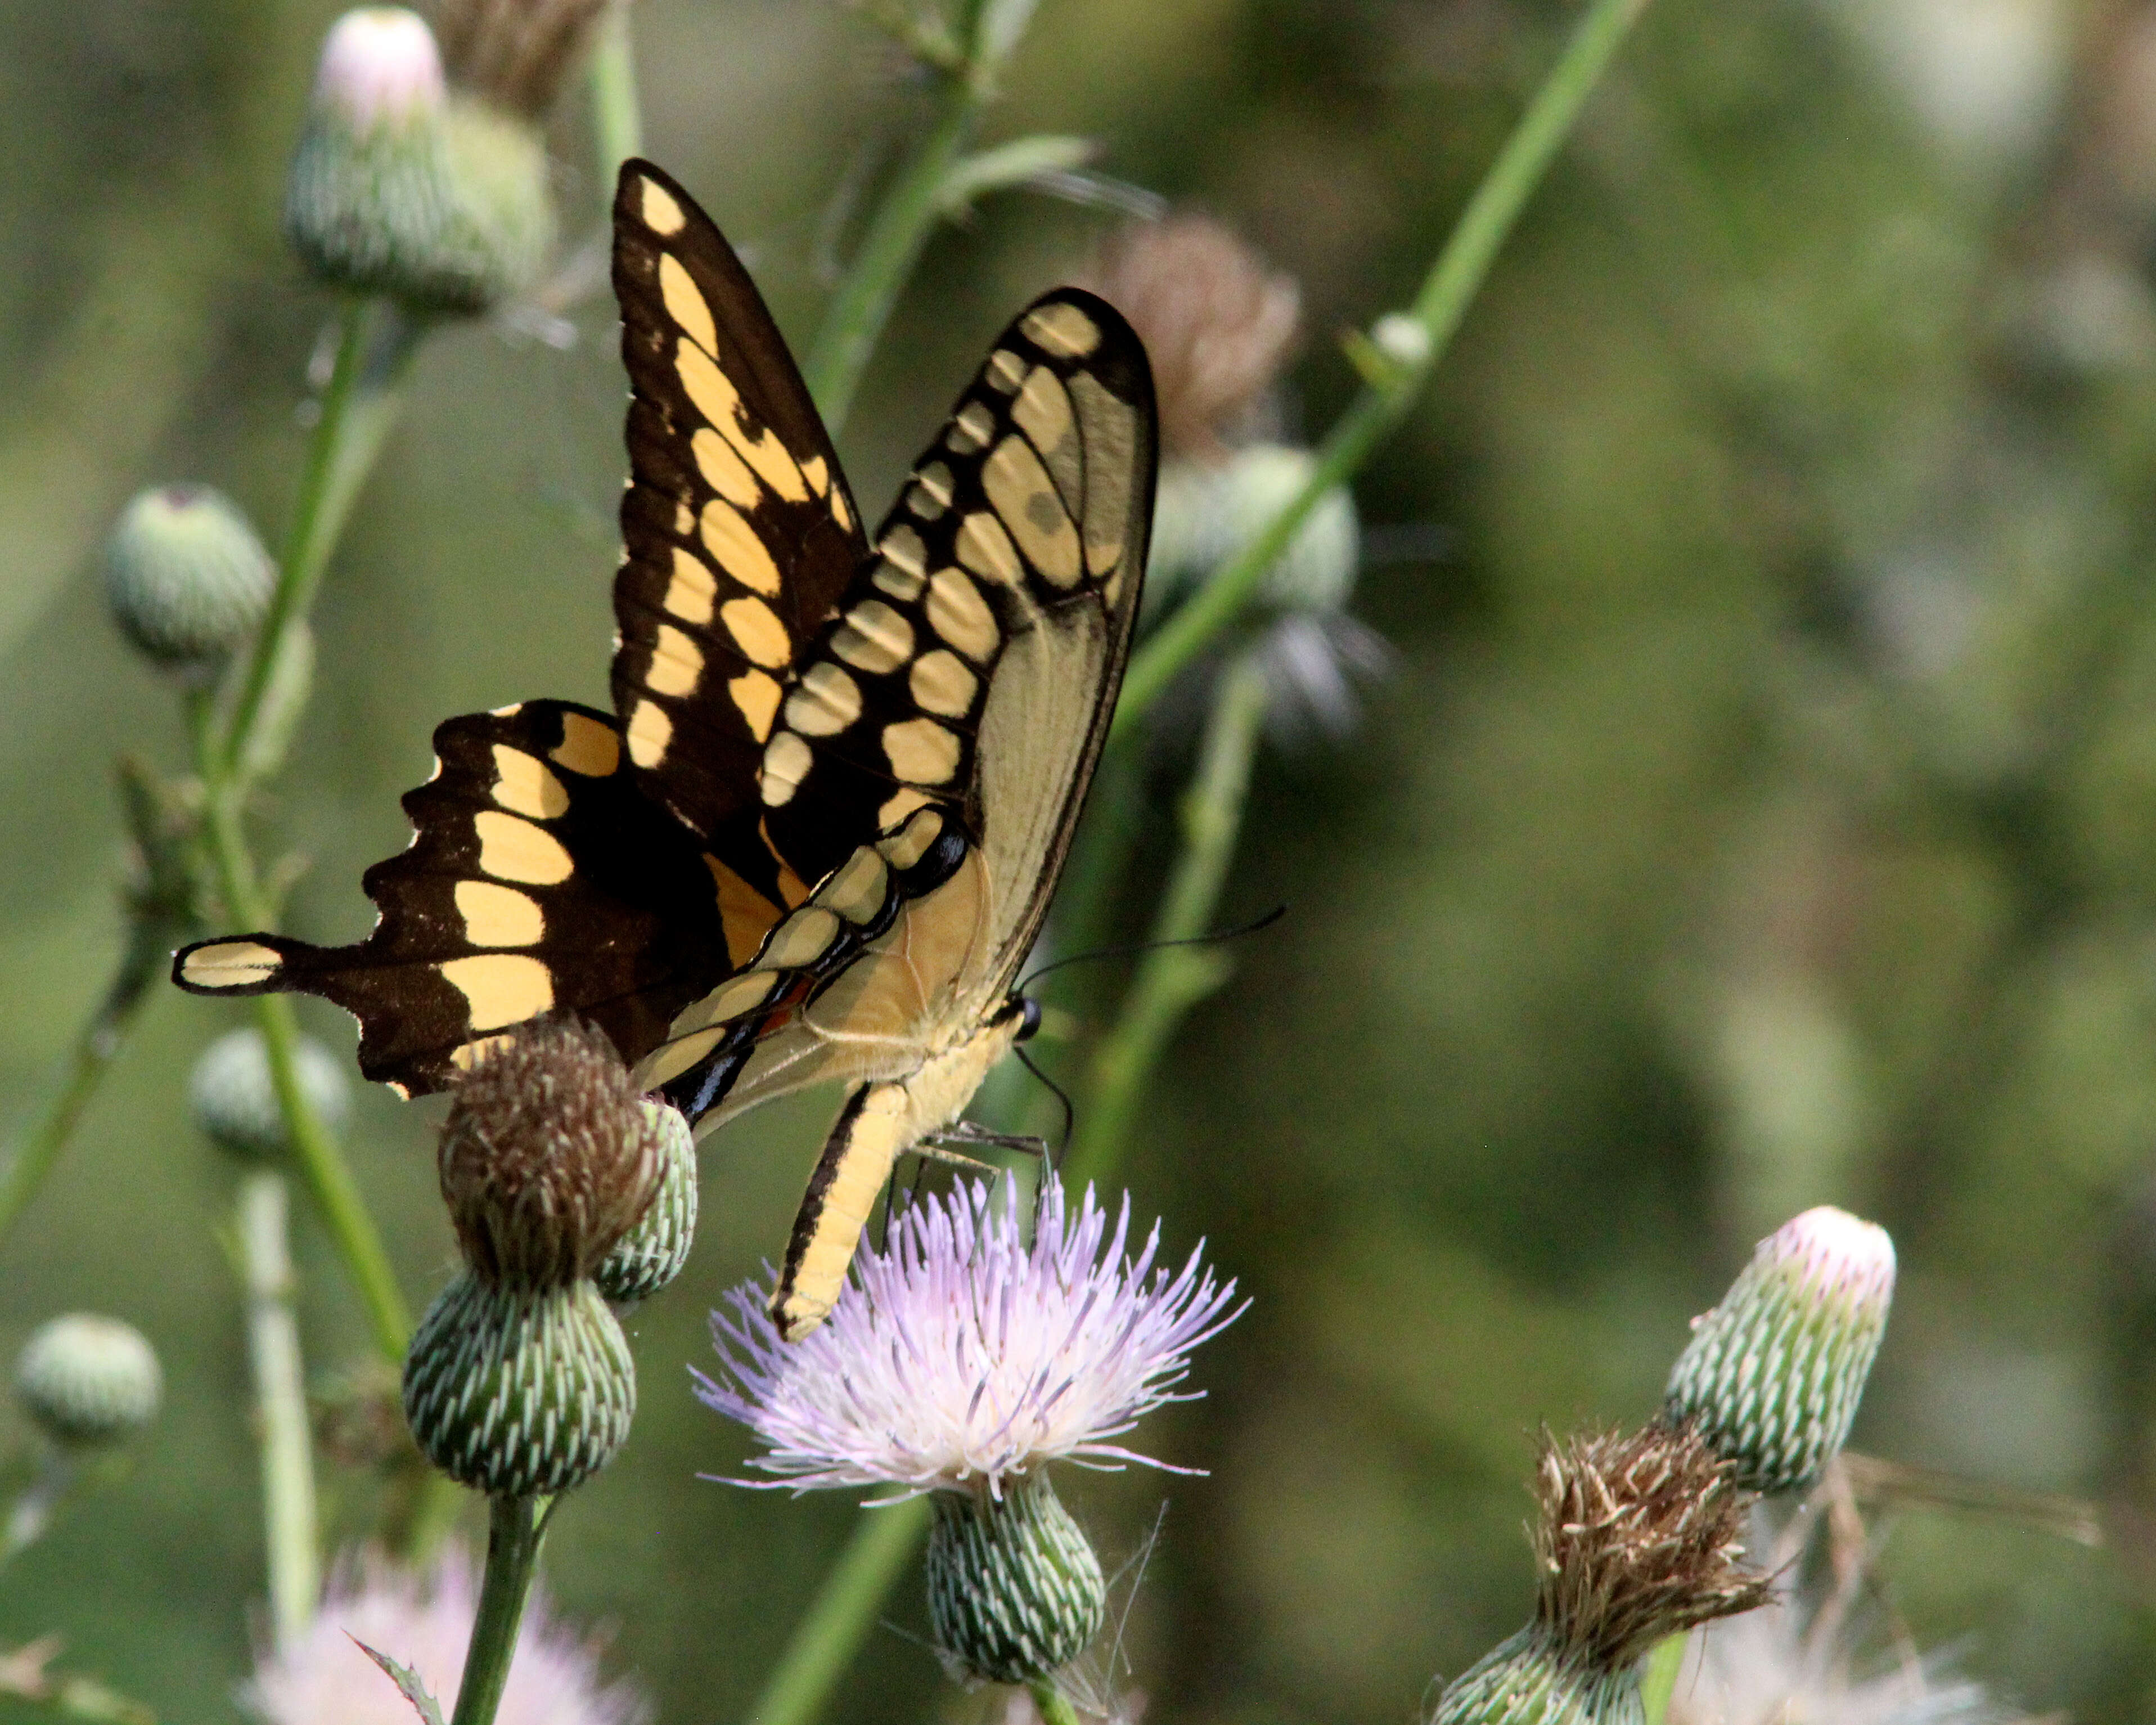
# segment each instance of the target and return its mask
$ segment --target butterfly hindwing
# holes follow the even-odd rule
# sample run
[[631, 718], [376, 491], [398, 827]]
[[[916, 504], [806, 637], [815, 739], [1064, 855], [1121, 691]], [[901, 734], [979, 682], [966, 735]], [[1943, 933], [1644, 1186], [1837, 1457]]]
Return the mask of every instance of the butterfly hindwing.
[[613, 666], [613, 693], [632, 763], [650, 792], [740, 871], [778, 884], [756, 832], [755, 772], [805, 643], [822, 631], [866, 546], [830, 440], [758, 292], [716, 228], [680, 187], [649, 163], [632, 161], [622, 172], [615, 203], [614, 282], [623, 315], [623, 352], [633, 391], [627, 430], [632, 476], [621, 510], [625, 557], [613, 593], [620, 637]]
[[408, 850], [368, 869], [362, 885], [381, 913], [374, 932], [354, 946], [327, 948], [268, 934], [199, 943], [178, 955], [174, 978], [192, 992], [236, 994], [296, 988], [325, 996], [360, 1019], [362, 1072], [416, 1094], [443, 1088], [488, 1036], [545, 1012], [572, 1010], [598, 1023], [630, 1057], [659, 1043], [673, 1016], [761, 943], [783, 909], [731, 880], [686, 829], [641, 793], [612, 716], [563, 702], [542, 701], [445, 721], [435, 732], [436, 773], [403, 800], [415, 834]]

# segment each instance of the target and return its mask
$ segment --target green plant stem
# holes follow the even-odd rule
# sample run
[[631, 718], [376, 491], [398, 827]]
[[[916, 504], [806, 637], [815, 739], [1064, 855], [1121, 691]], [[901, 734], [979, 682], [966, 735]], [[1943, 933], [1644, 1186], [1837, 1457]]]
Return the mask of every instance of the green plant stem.
[[244, 1287], [249, 1351], [257, 1407], [270, 1614], [275, 1643], [292, 1646], [313, 1618], [320, 1585], [316, 1506], [300, 1337], [292, 1305], [296, 1283], [289, 1250], [287, 1188], [283, 1175], [267, 1170], [248, 1173], [240, 1182], [236, 1204], [236, 1227]]
[[849, 1543], [824, 1580], [750, 1712], [747, 1725], [808, 1725], [819, 1714], [836, 1682], [858, 1652], [891, 1586], [927, 1533], [931, 1508], [925, 1496], [886, 1507], [864, 1511]]
[[[264, 995], [255, 1002], [257, 1019], [264, 1040], [274, 1088], [291, 1140], [294, 1158], [323, 1224], [357, 1290], [378, 1348], [392, 1361], [401, 1360], [410, 1334], [411, 1317], [372, 1218], [336, 1139], [306, 1093], [297, 1070], [298, 1026], [290, 1001], [280, 995]], [[203, 829], [218, 891], [228, 915], [243, 925], [262, 928], [271, 921], [271, 910], [260, 891], [239, 819], [240, 787], [222, 777], [213, 724], [204, 705], [197, 711], [197, 745], [204, 785]]]
[[3, 1532], [0, 1531], [0, 1563], [4, 1563], [44, 1536], [59, 1508], [80, 1480], [81, 1471], [74, 1457], [64, 1449], [48, 1448], [35, 1477], [10, 1506]]
[[69, 1050], [58, 1084], [0, 1175], [0, 1240], [4, 1240], [52, 1173], [90, 1098], [120, 1051], [153, 986], [162, 979], [172, 947], [192, 932], [195, 890], [184, 850], [169, 825], [154, 780], [141, 762], [123, 758], [117, 776], [127, 824], [139, 854], [139, 875], [125, 892], [128, 921], [124, 950], [105, 991]]
[[506, 1681], [543, 1532], [538, 1500], [528, 1497], [501, 1497], [491, 1500], [488, 1552], [481, 1594], [451, 1725], [491, 1725]]
[[79, 1033], [68, 1055], [60, 1081], [0, 1177], [0, 1240], [4, 1240], [52, 1172], [90, 1098], [121, 1050], [146, 991], [140, 988], [126, 991], [116, 981]]
[[322, 393], [268, 612], [239, 672], [236, 694], [218, 752], [218, 778], [243, 778], [247, 748], [281, 662], [291, 651], [352, 505], [402, 405], [403, 378], [420, 331], [418, 324], [384, 300], [352, 300], [340, 313], [336, 354], [330, 381]]
[[1410, 407], [1448, 347], [1508, 233], [1572, 129], [1587, 98], [1645, 6], [1646, 0], [1592, 0], [1582, 20], [1456, 223], [1405, 316], [1415, 328], [1411, 351], [1380, 354], [1383, 372], [1367, 385], [1325, 438], [1304, 487], [1236, 556], [1134, 655], [1122, 687], [1111, 736], [1126, 738], [1168, 684], [1239, 616], [1321, 498], [1353, 477], [1380, 440]]
[[1078, 1716], [1070, 1699], [1048, 1678], [1034, 1680], [1028, 1687], [1044, 1725], [1078, 1725]]
[[1641, 1690], [1645, 1725], [1662, 1725], [1681, 1674], [1690, 1638], [1688, 1633], [1681, 1632], [1664, 1638], [1647, 1655], [1642, 1670]]
[[[1240, 831], [1250, 775], [1270, 693], [1263, 665], [1254, 653], [1245, 653], [1228, 666], [1214, 694], [1196, 774], [1181, 806], [1182, 849], [1157, 914], [1151, 937], [1155, 942], [1184, 942], [1204, 934], [1210, 927]], [[1110, 1178], [1123, 1153], [1142, 1089], [1174, 1029], [1190, 1008], [1219, 986], [1227, 974], [1228, 960], [1213, 948], [1155, 945], [1145, 957], [1111, 1028], [1091, 1061], [1087, 1099], [1079, 1112], [1081, 1139], [1065, 1164], [1065, 1178], [1073, 1184]]]
[[829, 304], [803, 367], [804, 381], [826, 425], [834, 434], [843, 425], [872, 352], [942, 213], [944, 186], [962, 154], [983, 101], [982, 80], [963, 70], [944, 74], [934, 121], [914, 146], [880, 203], [836, 292]]
[[603, 209], [610, 210], [621, 165], [629, 159], [643, 154], [640, 106], [634, 59], [628, 0], [611, 0], [598, 27], [588, 66], [594, 145]]

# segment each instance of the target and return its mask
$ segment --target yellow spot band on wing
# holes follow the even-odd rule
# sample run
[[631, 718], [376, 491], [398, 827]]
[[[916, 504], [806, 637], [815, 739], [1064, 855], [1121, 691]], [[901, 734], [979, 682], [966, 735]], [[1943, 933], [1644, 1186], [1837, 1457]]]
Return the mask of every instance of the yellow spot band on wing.
[[513, 813], [539, 819], [553, 819], [567, 811], [569, 803], [567, 792], [554, 774], [536, 757], [506, 745], [495, 744], [491, 749], [497, 777], [491, 793], [494, 802]]
[[441, 975], [463, 994], [468, 1004], [472, 1030], [491, 1030], [531, 1019], [551, 1009], [555, 1001], [551, 973], [541, 960], [525, 955], [489, 954], [451, 960], [439, 966]]
[[573, 871], [573, 862], [567, 849], [555, 837], [528, 820], [495, 810], [482, 810], [475, 815], [473, 824], [480, 845], [480, 868], [497, 880], [534, 885], [554, 885], [567, 879]]

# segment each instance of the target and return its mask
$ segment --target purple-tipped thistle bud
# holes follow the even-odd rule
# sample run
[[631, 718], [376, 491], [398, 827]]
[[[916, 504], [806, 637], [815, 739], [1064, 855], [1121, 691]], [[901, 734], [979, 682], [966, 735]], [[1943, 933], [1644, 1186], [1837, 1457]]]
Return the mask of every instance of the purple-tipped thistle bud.
[[176, 485], [152, 488], [139, 494], [124, 508], [105, 545], [105, 591], [115, 621], [138, 650], [161, 665], [194, 677], [213, 674], [226, 655], [255, 631], [268, 606], [275, 581], [275, 567], [243, 512], [226, 497], [207, 485]]
[[1799, 1215], [1763, 1241], [1719, 1306], [1694, 1321], [1694, 1333], [1672, 1371], [1665, 1398], [1665, 1417], [1672, 1423], [1690, 1422], [1718, 1453], [1734, 1465], [1738, 1482], [1763, 1494], [1809, 1487], [1845, 1440], [1886, 1327], [1897, 1268], [1892, 1241], [1884, 1230], [1831, 1206], [1820, 1206]]
[[647, 1300], [673, 1281], [685, 1266], [693, 1242], [698, 1209], [698, 1171], [695, 1144], [687, 1121], [679, 1111], [665, 1104], [647, 1101], [641, 1104], [655, 1132], [662, 1168], [658, 1189], [637, 1224], [625, 1233], [594, 1271], [593, 1279], [603, 1296], [618, 1305], [629, 1306]]
[[935, 1492], [932, 1496], [936, 1515], [925, 1561], [934, 1644], [956, 1676], [1022, 1685], [1046, 1677], [1083, 1653], [1099, 1630], [1105, 1611], [1106, 1583], [1097, 1556], [1081, 1529], [1057, 1497], [1044, 1470], [1037, 1470], [1009, 1481], [998, 1497], [985, 1490]]
[[531, 280], [552, 239], [552, 219], [543, 142], [530, 123], [448, 91], [433, 33], [416, 14], [398, 7], [367, 7], [345, 14], [331, 28], [324, 48], [309, 116], [287, 184], [286, 233], [310, 270], [327, 284], [354, 292], [387, 295], [417, 313], [471, 314], [484, 311]]
[[1539, 1512], [1533, 1538], [1540, 1583], [1535, 1620], [1446, 1687], [1430, 1725], [1629, 1725], [1645, 1720], [1637, 1669], [1640, 1656], [1662, 1636], [1764, 1603], [1770, 1582], [1742, 1563], [1742, 1535], [1753, 1496], [1734, 1485], [1730, 1469], [1695, 1433], [1656, 1424], [1635, 1435], [1578, 1436], [1561, 1443], [1545, 1437], [1536, 1484]]
[[54, 1442], [68, 1449], [107, 1445], [146, 1425], [154, 1417], [162, 1397], [162, 1375], [155, 1351], [140, 1332], [121, 1320], [75, 1312], [49, 1320], [34, 1332], [18, 1357], [15, 1377], [18, 1401], [31, 1420]]
[[604, 1034], [573, 1021], [545, 1020], [526, 1026], [482, 1057], [456, 1089], [438, 1153], [441, 1183], [467, 1266], [429, 1308], [408, 1353], [403, 1379], [405, 1414], [421, 1450], [453, 1478], [496, 1497], [551, 1494], [575, 1486], [604, 1465], [625, 1438], [636, 1400], [633, 1365], [619, 1325], [591, 1276], [650, 1205], [664, 1174], [663, 1134]]

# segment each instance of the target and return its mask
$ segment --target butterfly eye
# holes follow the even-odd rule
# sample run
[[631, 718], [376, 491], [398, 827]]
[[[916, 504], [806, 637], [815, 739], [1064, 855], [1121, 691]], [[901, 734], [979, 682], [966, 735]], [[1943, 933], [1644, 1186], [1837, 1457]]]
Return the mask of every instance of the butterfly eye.
[[1042, 1009], [1039, 1000], [1029, 997], [1020, 997], [1016, 1004], [1019, 1009], [1020, 1021], [1014, 1041], [1024, 1042], [1032, 1038], [1039, 1029], [1042, 1020]]

